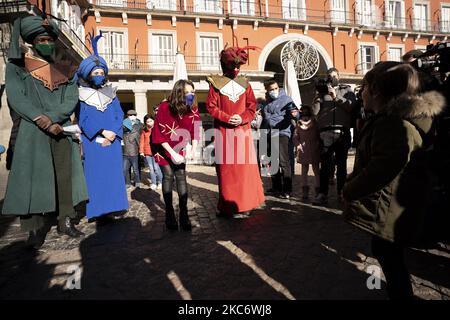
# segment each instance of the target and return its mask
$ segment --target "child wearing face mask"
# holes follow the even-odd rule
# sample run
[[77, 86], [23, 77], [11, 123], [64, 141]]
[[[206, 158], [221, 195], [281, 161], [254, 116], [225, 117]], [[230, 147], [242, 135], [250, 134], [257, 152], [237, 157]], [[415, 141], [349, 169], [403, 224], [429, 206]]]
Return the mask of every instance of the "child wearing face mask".
[[140, 138], [139, 147], [140, 155], [146, 159], [147, 164], [149, 168], [149, 172], [151, 183], [150, 188], [153, 190], [162, 188], [162, 182], [163, 176], [160, 168], [157, 162], [155, 161], [153, 152], [151, 146], [151, 138], [152, 132], [154, 128], [154, 117], [148, 114], [144, 118], [143, 129], [141, 133]]
[[303, 200], [307, 200], [309, 196], [308, 175], [309, 167], [311, 164], [315, 179], [315, 188], [316, 196], [319, 192], [320, 180], [319, 162], [320, 164], [320, 131], [312, 111], [312, 108], [308, 106], [303, 106], [301, 109], [301, 118], [298, 122], [295, 130], [293, 140], [294, 144], [297, 149], [297, 162], [302, 165], [302, 171], [301, 180], [302, 182]]

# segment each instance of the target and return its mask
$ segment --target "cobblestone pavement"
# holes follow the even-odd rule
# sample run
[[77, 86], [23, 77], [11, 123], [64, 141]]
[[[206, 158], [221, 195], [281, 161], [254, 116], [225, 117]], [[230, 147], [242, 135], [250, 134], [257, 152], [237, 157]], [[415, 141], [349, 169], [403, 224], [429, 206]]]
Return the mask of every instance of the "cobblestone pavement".
[[[214, 167], [189, 166], [188, 182], [190, 186], [189, 212], [193, 226], [192, 232], [170, 232], [165, 230], [162, 194], [147, 187], [130, 191], [130, 210], [111, 224], [97, 229], [94, 223], [87, 223], [84, 218], [78, 227], [87, 235], [78, 240], [59, 237], [53, 228], [40, 251], [27, 250], [25, 246], [27, 235], [20, 231], [19, 220], [9, 217], [0, 217], [0, 299], [386, 299], [385, 284], [381, 280], [381, 289], [368, 290], [367, 283], [370, 273], [377, 270], [377, 262], [371, 257], [369, 236], [342, 221], [340, 205], [335, 196], [331, 195], [328, 207], [317, 207], [300, 200], [299, 176], [295, 177], [294, 196], [290, 201], [268, 196], [264, 207], [255, 210], [250, 218], [239, 220], [216, 218], [215, 211], [218, 195], [217, 182]], [[443, 246], [438, 249], [429, 251], [411, 250], [407, 251], [407, 262], [413, 278], [415, 294], [422, 299], [450, 299], [450, 249]], [[6, 182], [6, 173], [2, 167], [0, 171], [0, 200], [3, 196]], [[270, 179], [264, 178], [265, 190], [270, 187]]]

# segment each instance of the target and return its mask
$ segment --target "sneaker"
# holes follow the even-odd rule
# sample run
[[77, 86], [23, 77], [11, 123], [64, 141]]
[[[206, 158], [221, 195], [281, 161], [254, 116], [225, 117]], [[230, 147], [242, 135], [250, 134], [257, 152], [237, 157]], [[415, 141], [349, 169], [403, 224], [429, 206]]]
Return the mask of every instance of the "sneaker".
[[321, 205], [326, 204], [328, 200], [326, 195], [322, 193], [319, 193], [315, 199], [314, 198], [313, 204], [316, 205]]
[[151, 184], [150, 187], [151, 190], [156, 190], [157, 186], [156, 184]]
[[279, 196], [280, 198], [289, 200], [290, 198], [290, 194], [288, 193], [281, 193]]

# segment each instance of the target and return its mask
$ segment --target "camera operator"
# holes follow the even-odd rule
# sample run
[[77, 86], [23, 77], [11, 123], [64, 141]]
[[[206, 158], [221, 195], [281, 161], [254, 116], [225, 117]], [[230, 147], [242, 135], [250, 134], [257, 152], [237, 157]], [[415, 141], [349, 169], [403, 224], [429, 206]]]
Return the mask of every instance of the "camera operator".
[[[434, 181], [432, 188], [433, 192], [427, 201], [427, 205], [429, 209], [424, 224], [424, 242], [426, 245], [438, 242], [446, 242], [450, 241], [450, 234], [448, 230], [450, 226], [450, 217], [448, 213], [450, 209], [450, 166], [450, 82], [449, 74], [450, 68], [450, 42], [440, 42], [436, 44], [427, 46], [427, 50], [413, 59], [407, 60], [404, 57], [410, 53], [409, 51], [403, 58], [403, 60], [410, 63], [418, 72], [420, 81], [421, 93], [424, 94], [428, 92], [437, 91], [444, 95], [447, 102], [442, 112], [433, 117], [432, 128], [427, 135], [422, 136], [424, 140], [423, 147], [425, 156], [421, 160], [420, 164], [424, 167], [430, 181]], [[434, 104], [429, 107], [436, 107]]]
[[339, 71], [335, 68], [330, 68], [327, 72], [327, 78], [319, 80], [316, 86], [318, 92], [314, 101], [314, 112], [317, 116], [322, 143], [322, 147], [320, 175], [320, 191], [313, 203], [319, 205], [327, 202], [328, 194], [328, 185], [331, 172], [332, 160], [333, 154], [335, 157], [335, 162], [337, 169], [337, 192], [340, 199], [347, 174], [347, 163], [348, 151], [351, 146], [351, 137], [350, 130], [352, 122], [352, 116], [356, 103], [356, 98], [351, 86], [340, 84], [339, 79]]

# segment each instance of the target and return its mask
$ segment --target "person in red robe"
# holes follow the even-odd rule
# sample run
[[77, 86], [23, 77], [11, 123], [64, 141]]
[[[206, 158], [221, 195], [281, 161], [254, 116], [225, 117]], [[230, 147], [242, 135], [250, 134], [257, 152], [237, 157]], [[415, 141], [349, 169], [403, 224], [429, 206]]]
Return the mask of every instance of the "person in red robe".
[[[181, 229], [187, 231], [191, 230], [191, 225], [188, 215], [188, 197], [186, 175], [186, 160], [191, 160], [195, 157], [195, 152], [198, 140], [198, 134], [199, 130], [196, 130], [200, 124], [200, 118], [197, 106], [194, 105], [195, 95], [194, 86], [192, 82], [188, 80], [179, 80], [175, 84], [173, 89], [167, 101], [163, 101], [159, 106], [151, 139], [152, 141], [152, 149], [155, 153], [154, 156], [163, 173], [162, 191], [165, 204], [166, 218], [166, 227], [170, 230], [178, 230], [178, 225], [173, 205], [172, 196], [174, 177], [176, 181], [179, 200], [179, 221]], [[192, 147], [187, 153], [186, 148], [189, 141], [192, 141]]]
[[262, 184], [257, 163], [257, 158], [252, 137], [251, 124], [256, 111], [256, 100], [251, 86], [246, 78], [238, 75], [240, 66], [247, 62], [248, 56], [245, 48], [232, 47], [222, 51], [220, 57], [223, 75], [213, 75], [207, 78], [210, 85], [209, 93], [206, 102], [206, 106], [208, 111], [214, 119], [215, 137], [215, 155], [219, 189], [218, 216], [228, 216], [232, 215], [236, 218], [248, 217], [251, 210], [260, 206], [265, 200]]

